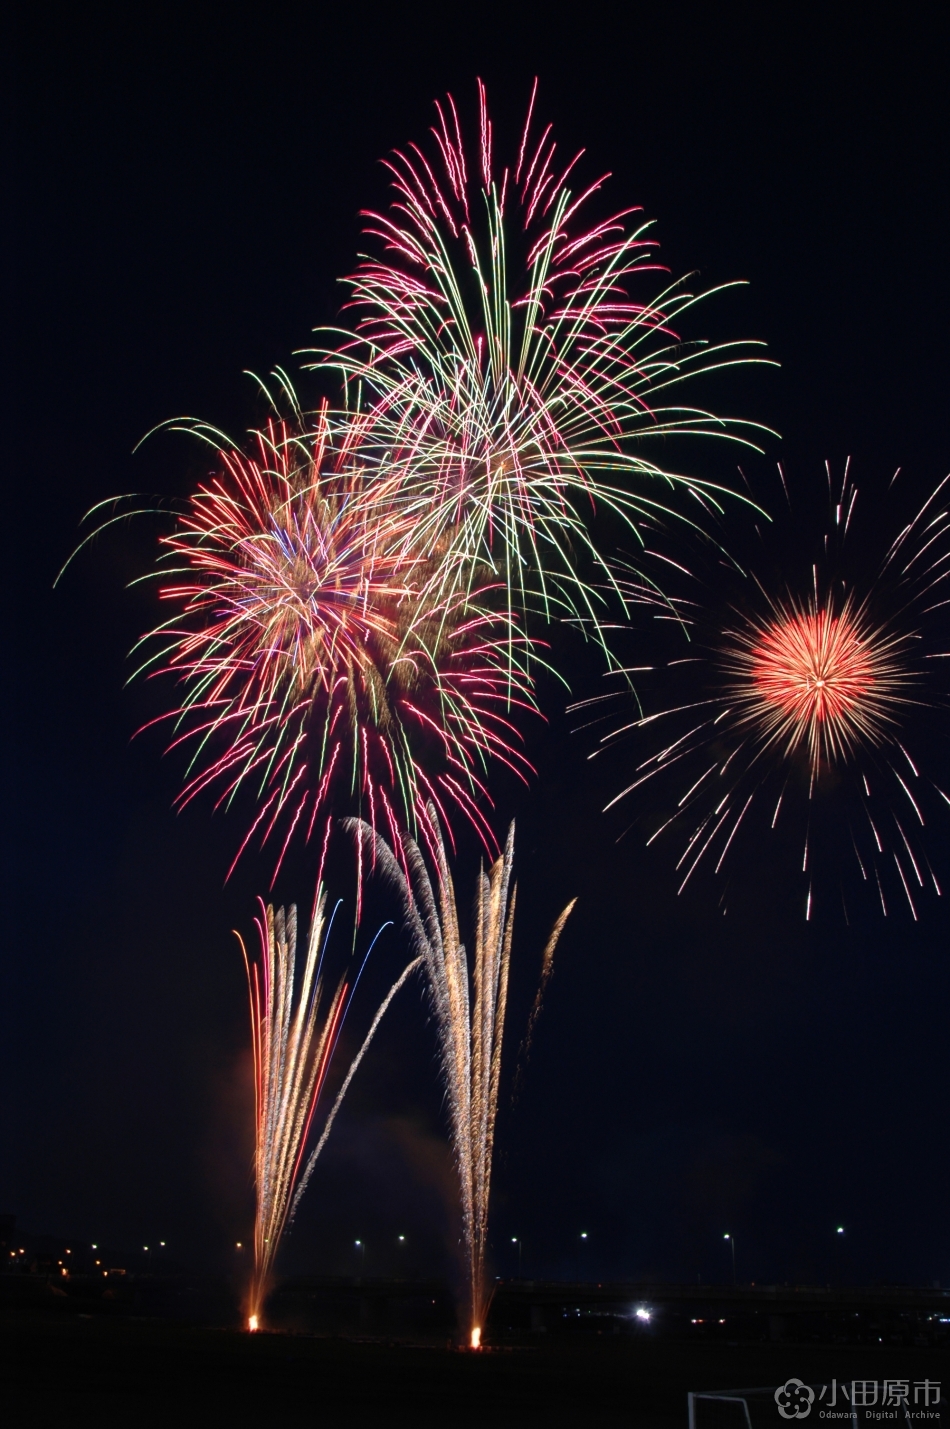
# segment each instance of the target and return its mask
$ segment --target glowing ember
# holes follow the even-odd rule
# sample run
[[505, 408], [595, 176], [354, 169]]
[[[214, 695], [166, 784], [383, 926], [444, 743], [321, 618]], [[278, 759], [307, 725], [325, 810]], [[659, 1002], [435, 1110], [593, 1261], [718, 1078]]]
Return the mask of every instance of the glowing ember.
[[248, 1321], [248, 1330], [253, 1333], [259, 1330], [259, 1318], [257, 1314], [250, 1314]]
[[481, 1349], [481, 1328], [478, 1326], [474, 1326], [471, 1331], [470, 1344], [471, 1349], [476, 1350]]

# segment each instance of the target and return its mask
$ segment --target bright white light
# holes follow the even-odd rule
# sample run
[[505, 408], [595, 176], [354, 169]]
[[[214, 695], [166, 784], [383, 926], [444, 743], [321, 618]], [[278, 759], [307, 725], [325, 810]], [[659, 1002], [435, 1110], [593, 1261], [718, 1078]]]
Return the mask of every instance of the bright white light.
[[406, 1238], [404, 1235], [399, 1235], [397, 1238], [400, 1243], [404, 1243]]
[[725, 1233], [723, 1238], [726, 1240], [731, 1240], [731, 1236], [729, 1233]]
[[842, 1235], [844, 1234], [844, 1227], [842, 1226], [838, 1226], [837, 1229], [837, 1234]]
[[580, 1235], [580, 1239], [585, 1240], [589, 1237], [587, 1233], [581, 1233]]
[[635, 1315], [638, 1320], [645, 1322], [649, 1322], [652, 1317], [650, 1311], [643, 1306], [636, 1308]]

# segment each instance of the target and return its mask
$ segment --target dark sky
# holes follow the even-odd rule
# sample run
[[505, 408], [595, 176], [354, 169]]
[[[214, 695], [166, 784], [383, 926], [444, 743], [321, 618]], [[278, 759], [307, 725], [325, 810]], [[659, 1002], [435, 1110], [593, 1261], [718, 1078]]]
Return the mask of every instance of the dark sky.
[[[0, 1204], [29, 1228], [128, 1244], [163, 1238], [186, 1258], [215, 1265], [250, 1228], [249, 1105], [243, 972], [230, 928], [248, 928], [271, 861], [253, 854], [223, 887], [240, 829], [205, 803], [170, 812], [183, 768], [154, 735], [130, 741], [160, 697], [127, 681], [127, 649], [153, 619], [152, 596], [124, 585], [148, 568], [159, 528], [144, 522], [102, 541], [52, 590], [86, 508], [117, 492], [185, 495], [204, 468], [185, 438], [132, 447], [162, 419], [192, 413], [239, 434], [259, 414], [244, 370], [291, 364], [315, 324], [332, 319], [358, 244], [358, 208], [386, 199], [379, 157], [425, 131], [434, 99], [450, 88], [468, 104], [481, 74], [500, 128], [518, 123], [534, 76], [565, 148], [584, 146], [612, 179], [614, 202], [643, 204], [671, 270], [751, 284], [707, 309], [707, 332], [766, 339], [781, 372], [736, 379], [727, 405], [782, 432], [765, 457], [802, 479], [849, 454], [869, 484], [885, 482], [899, 463], [912, 489], [927, 490], [950, 469], [947, 30], [935, 7], [841, 7], [823, 16], [794, 7], [583, 5], [562, 22], [552, 6], [174, 6], [20, 6], [11, 151], [14, 340], [8, 351], [6, 610], [5, 928], [0, 965]], [[749, 894], [723, 919], [711, 885], [678, 900], [666, 850], [644, 850], [600, 813], [620, 773], [590, 765], [551, 691], [548, 728], [531, 735], [538, 780], [529, 798], [502, 792], [496, 822], [517, 811], [522, 885], [511, 1052], [548, 925], [568, 894], [578, 894], [521, 1100], [502, 1109], [493, 1219], [498, 1270], [513, 1271], [509, 1237], [521, 1235], [527, 1273], [728, 1277], [724, 1231], [736, 1234], [741, 1279], [829, 1279], [837, 1223], [848, 1227], [839, 1271], [859, 1280], [950, 1281], [947, 1026], [950, 997], [947, 900], [930, 902], [916, 925], [904, 913], [804, 923], [767, 845], [733, 876]], [[361, 1072], [282, 1261], [286, 1271], [352, 1269], [352, 1239], [365, 1238], [375, 1269], [393, 1269], [396, 1233], [408, 1234], [414, 1269], [445, 1267], [451, 1238], [443, 1193], [449, 1182], [431, 1040], [419, 993], [409, 991]], [[277, 893], [308, 903], [315, 869], [304, 854], [290, 864]], [[380, 988], [400, 964], [399, 939], [389, 933], [376, 973]], [[930, 831], [935, 858], [947, 860], [950, 824]], [[574, 684], [582, 696], [596, 676], [579, 655]]]

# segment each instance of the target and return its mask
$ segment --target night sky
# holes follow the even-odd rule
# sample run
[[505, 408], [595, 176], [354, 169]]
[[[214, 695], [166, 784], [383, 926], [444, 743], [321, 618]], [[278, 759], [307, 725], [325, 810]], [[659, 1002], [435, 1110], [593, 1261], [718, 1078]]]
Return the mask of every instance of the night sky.
[[[925, 493], [950, 470], [947, 30], [923, 7], [844, 7], [820, 19], [798, 7], [582, 6], [561, 22], [552, 6], [173, 6], [21, 6], [12, 142], [14, 340], [8, 351], [6, 461], [5, 933], [0, 958], [0, 1205], [28, 1229], [132, 1246], [162, 1238], [185, 1263], [219, 1268], [251, 1227], [249, 1062], [244, 972], [231, 928], [248, 930], [274, 859], [252, 852], [224, 885], [244, 825], [202, 801], [173, 814], [184, 762], [137, 728], [164, 708], [162, 690], [128, 680], [130, 646], [155, 619], [155, 594], [126, 584], [148, 570], [163, 523], [144, 520], [105, 537], [52, 589], [87, 507], [118, 492], [185, 496], [207, 469], [197, 445], [166, 435], [132, 450], [156, 423], [188, 413], [238, 434], [262, 415], [246, 370], [293, 364], [315, 325], [334, 319], [359, 243], [359, 208], [386, 202], [381, 156], [426, 131], [433, 100], [450, 88], [471, 112], [476, 74], [485, 80], [498, 129], [519, 124], [536, 73], [540, 106], [566, 149], [588, 148], [592, 167], [612, 171], [611, 201], [643, 205], [673, 273], [698, 270], [705, 285], [741, 277], [750, 285], [710, 304], [701, 321], [709, 336], [764, 338], [781, 370], [734, 376], [718, 404], [783, 434], [743, 467], [755, 482], [782, 461], [792, 483], [851, 456], [862, 483], [882, 490], [899, 464], [909, 490]], [[950, 900], [929, 900], [917, 924], [899, 907], [885, 923], [869, 902], [847, 929], [838, 916], [804, 923], [801, 899], [767, 841], [733, 869], [728, 917], [710, 881], [677, 898], [671, 857], [600, 812], [623, 778], [623, 759], [591, 765], [554, 685], [544, 692], [549, 723], [526, 730], [539, 778], [527, 795], [498, 782], [497, 831], [516, 813], [521, 887], [508, 1053], [513, 1059], [548, 927], [568, 895], [581, 900], [564, 936], [522, 1096], [501, 1108], [493, 1214], [496, 1272], [515, 1272], [510, 1237], [522, 1237], [525, 1274], [730, 1279], [725, 1231], [736, 1235], [740, 1280], [950, 1281], [947, 1022], [950, 1011]], [[367, 1241], [367, 1272], [398, 1270], [396, 1234], [407, 1235], [404, 1268], [443, 1273], [452, 1261], [451, 1183], [430, 1028], [419, 988], [405, 991], [354, 1085], [280, 1262], [286, 1273], [355, 1270], [353, 1238]], [[310, 904], [316, 856], [301, 849], [280, 876], [276, 896]], [[597, 690], [598, 664], [563, 636], [576, 698]], [[400, 936], [387, 932], [372, 974], [380, 991], [402, 965]], [[693, 450], [696, 474], [734, 476], [735, 456]], [[929, 832], [935, 862], [950, 870], [950, 819]], [[339, 845], [334, 890], [351, 899], [347, 848]], [[382, 893], [372, 895], [371, 919], [397, 915]], [[475, 860], [470, 848], [459, 879], [467, 899]]]

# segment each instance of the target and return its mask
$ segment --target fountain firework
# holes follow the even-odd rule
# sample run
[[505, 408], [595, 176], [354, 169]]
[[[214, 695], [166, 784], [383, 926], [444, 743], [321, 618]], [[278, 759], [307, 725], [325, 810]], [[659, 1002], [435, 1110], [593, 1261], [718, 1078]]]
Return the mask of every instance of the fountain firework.
[[332, 993], [326, 996], [322, 965], [330, 928], [326, 926], [326, 894], [320, 885], [299, 983], [297, 977], [297, 909], [292, 905], [288, 912], [268, 906], [256, 922], [260, 939], [260, 959], [251, 959], [239, 934], [248, 978], [255, 1086], [255, 1158], [256, 1211], [254, 1247], [255, 1261], [248, 1303], [248, 1329], [258, 1331], [280, 1239], [294, 1214], [351, 1081], [392, 999], [421, 961], [418, 957], [403, 970], [383, 1001], [337, 1095], [318, 1142], [301, 1176], [308, 1137], [340, 1036], [342, 1026], [378, 932], [354, 980], [343, 975]]
[[[514, 823], [510, 826], [504, 850], [488, 872], [480, 868], [475, 899], [474, 955], [471, 966], [461, 936], [454, 886], [434, 808], [429, 815], [435, 830], [436, 893], [419, 846], [407, 837], [401, 843], [406, 874], [390, 848], [363, 821], [347, 821], [371, 852], [382, 872], [400, 891], [414, 946], [425, 963], [438, 1032], [442, 1067], [450, 1118], [450, 1134], [459, 1180], [462, 1216], [470, 1348], [479, 1349], [488, 1305], [485, 1278], [490, 1185], [517, 885], [511, 883], [514, 852]], [[555, 946], [576, 900], [571, 901], [556, 920], [543, 955], [541, 994], [550, 976]], [[537, 998], [529, 1025], [533, 1028], [541, 1004]]]

